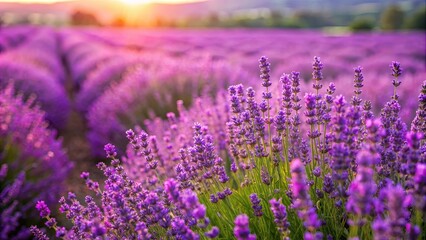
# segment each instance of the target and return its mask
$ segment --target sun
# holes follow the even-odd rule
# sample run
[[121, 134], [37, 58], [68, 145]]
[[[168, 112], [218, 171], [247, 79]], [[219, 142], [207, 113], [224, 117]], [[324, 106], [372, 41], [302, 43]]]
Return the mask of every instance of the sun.
[[151, 2], [151, 0], [119, 0], [122, 2], [129, 5], [137, 5], [146, 4]]

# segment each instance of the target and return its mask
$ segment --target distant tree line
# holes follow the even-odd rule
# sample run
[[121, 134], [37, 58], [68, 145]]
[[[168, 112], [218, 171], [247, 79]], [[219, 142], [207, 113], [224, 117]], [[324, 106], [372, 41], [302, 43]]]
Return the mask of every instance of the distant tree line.
[[[235, 27], [258, 28], [319, 28], [331, 26], [337, 26], [348, 27], [353, 31], [369, 31], [374, 29], [389, 30], [412, 29], [426, 29], [426, 5], [416, 8], [414, 11], [406, 12], [398, 5], [390, 5], [380, 12], [376, 13], [359, 15], [355, 16], [347, 13], [333, 13], [309, 11], [298, 11], [288, 15], [276, 10], [272, 10], [268, 14], [255, 17], [251, 15], [221, 16], [215, 13], [202, 17], [189, 17], [184, 20], [175, 21], [159, 18], [148, 24], [142, 24], [139, 26], [150, 27], [204, 27], [208, 28], [213, 27], [230, 28]], [[71, 16], [71, 25], [91, 25], [100, 26], [101, 24], [93, 13], [82, 11], [75, 11]], [[107, 26], [123, 27], [128, 25], [124, 17], [118, 16]]]
[[371, 17], [360, 17], [356, 18], [351, 22], [349, 26], [351, 30], [356, 31], [367, 31], [371, 30], [375, 28], [379, 28], [383, 30], [392, 30], [409, 29], [426, 30], [426, 5], [419, 8], [414, 12], [408, 14], [402, 10], [402, 8], [397, 5], [390, 5], [381, 13], [377, 21]]
[[85, 26], [89, 25], [94, 26], [101, 26], [101, 24], [99, 20], [97, 19], [96, 15], [90, 12], [81, 10], [77, 10], [73, 12], [70, 17], [70, 22], [72, 25], [81, 26]]

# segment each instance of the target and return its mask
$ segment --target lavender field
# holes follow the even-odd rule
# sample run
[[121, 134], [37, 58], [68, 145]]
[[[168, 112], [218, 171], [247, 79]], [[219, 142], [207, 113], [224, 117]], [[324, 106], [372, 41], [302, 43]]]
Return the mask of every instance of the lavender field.
[[314, 30], [218, 29], [180, 30], [93, 28], [0, 27], [0, 239], [315, 239], [426, 239], [426, 40], [424, 32], [377, 32], [338, 35]]

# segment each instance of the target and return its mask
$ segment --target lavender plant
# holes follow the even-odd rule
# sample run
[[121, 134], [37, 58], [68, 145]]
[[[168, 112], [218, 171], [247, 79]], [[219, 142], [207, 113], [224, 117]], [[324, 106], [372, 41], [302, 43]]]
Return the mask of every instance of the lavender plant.
[[[104, 186], [92, 180], [87, 172], [81, 176], [100, 202], [96, 202], [92, 196], [87, 196], [84, 203], [79, 203], [74, 193], [60, 199], [61, 210], [74, 225], [66, 230], [56, 222], [43, 202], [37, 204], [41, 216], [47, 220], [46, 225], [56, 231], [56, 236], [68, 239], [121, 239], [206, 239], [210, 238], [233, 239], [342, 239], [347, 238], [370, 239], [415, 239], [425, 236], [425, 171], [426, 157], [424, 136], [421, 129], [422, 123], [423, 91], [420, 95], [420, 106], [410, 132], [401, 118], [398, 91], [402, 71], [399, 63], [391, 63], [394, 91], [378, 118], [373, 116], [370, 102], [363, 99], [362, 90], [365, 80], [361, 66], [354, 69], [354, 95], [349, 103], [342, 94], [335, 96], [336, 86], [332, 83], [324, 90], [324, 64], [315, 56], [313, 64], [313, 93], [307, 93], [302, 100], [299, 73], [283, 74], [277, 91], [270, 76], [270, 62], [264, 56], [260, 60], [261, 94], [257, 94], [254, 88], [237, 85], [228, 88], [228, 107], [222, 108], [221, 103], [202, 99], [197, 110], [183, 111], [179, 117], [169, 113], [166, 121], [156, 120], [148, 124], [148, 129], [161, 135], [157, 138], [140, 129], [126, 131], [129, 142], [128, 154], [119, 161], [115, 145], [107, 144], [105, 150], [111, 166], [99, 162], [98, 167], [107, 178]], [[40, 239], [47, 238], [38, 228], [33, 227], [32, 232]], [[192, 126], [192, 140], [188, 136], [188, 125]], [[280, 92], [279, 96], [274, 98], [274, 92]]]
[[24, 103], [21, 96], [14, 97], [14, 89], [10, 86], [0, 92], [0, 208], [1, 212], [0, 225], [0, 239], [27, 239], [31, 236], [26, 226], [39, 222], [34, 206], [37, 200], [43, 199], [46, 203], [54, 205], [58, 196], [63, 189], [63, 183], [72, 165], [61, 146], [61, 141], [56, 139], [56, 132], [47, 128], [48, 124], [44, 119], [44, 113], [34, 103], [33, 97]]

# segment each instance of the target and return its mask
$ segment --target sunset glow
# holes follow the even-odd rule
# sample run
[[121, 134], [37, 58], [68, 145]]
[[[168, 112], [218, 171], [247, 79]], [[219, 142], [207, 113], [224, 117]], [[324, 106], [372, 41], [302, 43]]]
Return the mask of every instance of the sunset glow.
[[150, 0], [119, 0], [126, 4], [132, 5], [136, 5], [149, 3], [153, 1]]

